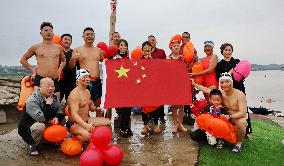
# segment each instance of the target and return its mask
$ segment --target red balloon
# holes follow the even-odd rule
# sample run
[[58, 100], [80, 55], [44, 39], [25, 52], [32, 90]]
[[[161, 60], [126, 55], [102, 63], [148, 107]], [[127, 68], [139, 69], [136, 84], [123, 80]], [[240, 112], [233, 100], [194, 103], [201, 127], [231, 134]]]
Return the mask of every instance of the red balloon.
[[121, 148], [115, 145], [109, 145], [105, 147], [102, 151], [103, 155], [103, 159], [106, 164], [109, 165], [119, 165], [121, 162], [123, 158], [123, 152]]
[[61, 36], [58, 35], [54, 35], [53, 40], [51, 40], [55, 43], [60, 45], [61, 43]]
[[107, 52], [108, 56], [113, 56], [117, 55], [118, 49], [118, 47], [114, 45], [111, 46], [110, 45], [107, 49]]
[[99, 126], [95, 128], [93, 132], [91, 137], [92, 141], [92, 142], [97, 148], [101, 149], [105, 147], [105, 146], [109, 144], [112, 138], [112, 134], [110, 129], [108, 127], [104, 126]]
[[108, 51], [102, 50], [102, 54], [104, 58], [105, 59], [109, 59], [110, 57], [107, 52]]
[[101, 48], [101, 50], [107, 51], [108, 47], [106, 43], [104, 42], [98, 42], [97, 45], [98, 48]]
[[195, 100], [193, 103], [193, 104], [199, 111], [203, 111], [207, 105], [208, 105], [206, 100], [205, 99], [201, 99], [199, 100]]
[[102, 166], [103, 164], [103, 157], [102, 152], [98, 149], [89, 149], [91, 150], [87, 150], [82, 153], [80, 157], [80, 166]]
[[141, 59], [142, 55], [143, 57], [144, 52], [143, 52], [141, 47], [136, 47], [131, 53], [131, 58], [135, 60]]
[[97, 149], [95, 145], [91, 142], [87, 147], [86, 150]]

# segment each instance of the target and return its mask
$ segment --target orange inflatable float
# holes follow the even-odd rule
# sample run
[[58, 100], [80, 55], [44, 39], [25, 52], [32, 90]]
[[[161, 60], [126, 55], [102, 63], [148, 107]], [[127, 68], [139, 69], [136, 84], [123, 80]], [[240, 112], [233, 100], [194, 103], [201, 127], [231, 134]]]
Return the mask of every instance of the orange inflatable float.
[[200, 115], [196, 118], [196, 122], [199, 128], [203, 130], [206, 130], [207, 128], [207, 122], [211, 117], [211, 115], [207, 113], [205, 113]]
[[64, 126], [58, 125], [53, 125], [49, 127], [44, 131], [44, 137], [47, 141], [54, 142], [58, 142], [64, 140], [64, 138], [65, 138], [67, 134], [67, 130]]
[[195, 55], [194, 54], [194, 46], [191, 42], [187, 42], [183, 48], [183, 56], [186, 63], [191, 63]]
[[75, 138], [69, 138], [67, 139], [66, 139], [62, 142], [61, 147], [61, 149], [65, 154], [70, 155], [78, 155], [82, 150], [82, 144]]
[[[192, 68], [192, 73], [198, 73], [204, 70], [203, 67], [202, 63], [199, 61], [195, 63], [194, 64]], [[203, 75], [199, 76], [197, 76], [193, 77], [194, 80], [197, 84], [202, 85], [203, 81]]]
[[51, 40], [55, 43], [61, 45], [61, 36], [57, 35], [54, 35], [53, 39]]
[[235, 126], [230, 123], [225, 117], [221, 115], [219, 118], [215, 118], [209, 114], [201, 114], [196, 118], [196, 122], [199, 128], [209, 133], [215, 137], [218, 138], [222, 138], [227, 141], [231, 143], [236, 143], [236, 131]]
[[132, 59], [136, 60], [141, 59], [142, 55], [143, 57], [144, 51], [143, 53], [141, 46], [140, 48], [139, 46], [135, 48], [131, 53], [131, 59]]
[[24, 109], [27, 98], [33, 93], [34, 89], [34, 83], [31, 78], [31, 76], [25, 76], [21, 81], [21, 85], [19, 101], [17, 105], [18, 110], [22, 112]]

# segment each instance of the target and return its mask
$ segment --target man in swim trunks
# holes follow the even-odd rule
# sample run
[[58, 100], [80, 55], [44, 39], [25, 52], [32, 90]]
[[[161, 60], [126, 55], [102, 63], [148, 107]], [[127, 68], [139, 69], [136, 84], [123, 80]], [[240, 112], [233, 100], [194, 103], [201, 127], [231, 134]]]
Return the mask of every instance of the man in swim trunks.
[[[60, 98], [59, 85], [58, 78], [65, 65], [65, 58], [62, 47], [60, 45], [53, 43], [52, 39], [54, 35], [53, 30], [53, 26], [51, 23], [47, 22], [43, 22], [40, 27], [40, 34], [44, 40], [40, 43], [34, 45], [27, 50], [21, 58], [20, 63], [28, 70], [32, 73], [32, 77], [34, 80], [35, 86], [35, 90], [37, 90], [40, 84], [40, 80], [43, 78], [47, 77], [52, 78], [54, 82], [55, 90], [57, 97]], [[35, 55], [37, 62], [37, 69], [33, 68], [28, 62], [28, 58], [29, 60], [30, 58]]]
[[[246, 133], [246, 129], [247, 125], [246, 118], [247, 102], [245, 94], [241, 91], [234, 88], [233, 87], [233, 81], [232, 76], [228, 73], [222, 73], [221, 77], [219, 79], [219, 83], [222, 90], [222, 95], [223, 101], [228, 110], [228, 115], [224, 115], [236, 126], [237, 136], [237, 142], [235, 146], [232, 151], [235, 152], [240, 152], [241, 150], [241, 146]], [[192, 83], [195, 87], [199, 89], [205, 93], [209, 94], [212, 89], [196, 84], [192, 78]]]
[[[76, 67], [75, 66], [77, 62], [79, 63], [79, 67], [85, 69], [89, 71], [91, 81], [90, 82], [88, 86], [88, 90], [89, 89], [91, 94], [91, 98], [96, 106], [100, 106], [100, 99], [102, 95], [102, 85], [101, 81], [100, 76], [99, 62], [104, 60], [103, 59], [102, 52], [100, 48], [94, 46], [95, 34], [93, 28], [89, 27], [88, 27], [83, 30], [83, 36], [84, 42], [85, 42], [83, 46], [78, 47], [74, 49], [74, 52], [69, 64], [70, 68]], [[96, 111], [97, 116], [103, 116], [101, 111]]]
[[76, 136], [76, 138], [83, 142], [88, 142], [91, 138], [91, 133], [95, 126], [108, 125], [112, 124], [110, 123], [112, 122], [108, 119], [103, 117], [90, 117], [89, 112], [90, 111], [94, 112], [92, 111], [101, 110], [95, 106], [91, 99], [91, 95], [87, 87], [91, 81], [89, 72], [85, 69], [81, 69], [77, 71], [76, 79], [77, 81], [77, 87], [72, 90], [69, 96], [68, 101], [68, 106], [70, 113], [69, 118], [66, 124], [66, 126], [72, 134]]

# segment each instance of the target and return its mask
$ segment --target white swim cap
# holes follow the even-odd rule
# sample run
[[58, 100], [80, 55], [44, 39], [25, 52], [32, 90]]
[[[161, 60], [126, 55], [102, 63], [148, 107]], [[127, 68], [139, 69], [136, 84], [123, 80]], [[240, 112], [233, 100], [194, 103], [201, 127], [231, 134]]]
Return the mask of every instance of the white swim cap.
[[83, 76], [90, 75], [88, 70], [84, 69], [79, 69], [78, 71], [77, 69], [76, 76], [76, 80], [79, 81], [81, 77], [82, 78]]
[[227, 72], [223, 72], [225, 73], [222, 73], [220, 79], [219, 77], [219, 81], [224, 80], [228, 80], [232, 82], [233, 82], [233, 80], [231, 74]]
[[211, 40], [207, 40], [205, 41], [204, 42], [204, 47], [205, 45], [209, 45], [213, 47], [214, 47], [214, 42]]

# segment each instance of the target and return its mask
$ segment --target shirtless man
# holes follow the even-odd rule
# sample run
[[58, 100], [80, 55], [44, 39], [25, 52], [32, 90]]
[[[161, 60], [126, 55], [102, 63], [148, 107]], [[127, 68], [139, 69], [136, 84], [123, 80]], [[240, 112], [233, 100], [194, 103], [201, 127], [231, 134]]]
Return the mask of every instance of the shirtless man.
[[[222, 95], [223, 101], [225, 105], [228, 109], [228, 114], [230, 115], [225, 115], [227, 119], [228, 119], [234, 124], [235, 124], [237, 132], [237, 142], [235, 146], [232, 151], [235, 152], [240, 152], [241, 150], [241, 146], [246, 133], [246, 129], [247, 125], [246, 118], [247, 103], [245, 94], [241, 91], [234, 88], [233, 87], [233, 81], [232, 76], [228, 73], [224, 73], [220, 74], [222, 75], [219, 79], [220, 86], [222, 90]], [[200, 85], [196, 84], [192, 78], [192, 84], [197, 88], [204, 92], [209, 94], [211, 90], [211, 89], [205, 87]]]
[[76, 79], [77, 81], [77, 87], [72, 90], [68, 98], [68, 107], [70, 111], [69, 119], [66, 124], [66, 126], [72, 134], [74, 134], [80, 141], [84, 142], [88, 142], [91, 138], [91, 133], [95, 126], [107, 125], [111, 125], [111, 121], [109, 119], [101, 117], [90, 117], [89, 112], [90, 111], [94, 112], [92, 111], [101, 110], [95, 106], [91, 99], [91, 95], [87, 87], [89, 85], [90, 81], [90, 76], [89, 72], [85, 69], [81, 69], [77, 71]]
[[[99, 106], [100, 102], [100, 99], [102, 95], [102, 86], [100, 76], [99, 62], [104, 60], [103, 59], [102, 52], [100, 48], [94, 46], [95, 35], [94, 30], [90, 27], [88, 27], [84, 29], [82, 38], [83, 37], [85, 44], [82, 46], [75, 48], [74, 51], [73, 55], [69, 63], [70, 68], [74, 68], [77, 62], [78, 62], [80, 68], [88, 70], [90, 75], [91, 80], [89, 85], [88, 88], [91, 94], [91, 98], [96, 106]], [[97, 111], [97, 116], [101, 116], [102, 112], [101, 111]]]
[[[40, 34], [44, 40], [40, 43], [34, 45], [27, 50], [21, 58], [20, 63], [28, 70], [32, 73], [32, 77], [34, 80], [35, 86], [35, 90], [37, 90], [40, 84], [40, 80], [43, 78], [48, 77], [53, 79], [55, 88], [56, 96], [59, 98], [60, 95], [58, 79], [60, 74], [64, 67], [66, 62], [65, 63], [65, 58], [62, 47], [59, 45], [52, 42], [53, 36], [54, 36], [52, 23], [47, 22], [43, 22], [40, 27]], [[29, 60], [30, 58], [35, 55], [37, 62], [37, 70], [33, 68], [32, 67], [28, 62], [28, 58]]]

